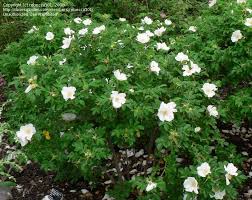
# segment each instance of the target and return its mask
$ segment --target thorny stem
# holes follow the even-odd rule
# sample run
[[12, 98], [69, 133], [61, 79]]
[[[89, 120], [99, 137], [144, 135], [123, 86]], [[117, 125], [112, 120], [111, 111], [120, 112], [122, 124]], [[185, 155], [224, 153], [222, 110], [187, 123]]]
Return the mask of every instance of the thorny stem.
[[107, 140], [109, 148], [111, 149], [112, 153], [112, 160], [116, 169], [118, 174], [119, 182], [123, 182], [123, 176], [120, 169], [119, 165], [119, 161], [115, 151], [114, 146], [111, 139], [111, 135], [109, 133], [107, 139]]
[[147, 173], [147, 170], [150, 159], [151, 161], [150, 156], [154, 151], [153, 147], [154, 145], [155, 139], [156, 141], [157, 134], [159, 130], [159, 128], [157, 127], [155, 128], [154, 129], [150, 137], [149, 143], [147, 149], [148, 156], [146, 165], [144, 169], [144, 173], [146, 177]]
[[126, 169], [127, 179], [129, 179], [129, 160], [127, 150], [126, 151], [126, 159], [127, 165]]
[[156, 139], [159, 128], [157, 126], [153, 131], [150, 137], [150, 140], [147, 148], [147, 152], [150, 157], [151, 152], [152, 154], [153, 152], [153, 148], [155, 140]]

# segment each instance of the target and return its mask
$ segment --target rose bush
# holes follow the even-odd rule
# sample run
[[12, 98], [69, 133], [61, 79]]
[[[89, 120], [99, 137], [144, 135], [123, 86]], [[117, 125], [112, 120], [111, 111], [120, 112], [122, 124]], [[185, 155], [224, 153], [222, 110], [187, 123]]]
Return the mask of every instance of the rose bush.
[[[170, 23], [169, 19], [157, 20], [147, 17], [135, 24], [130, 24], [125, 20], [111, 20], [106, 14], [92, 19], [76, 18], [65, 21], [55, 18], [29, 32], [20, 43], [10, 46], [10, 50], [16, 48], [22, 51], [18, 66], [20, 72], [9, 85], [14, 88], [9, 95], [11, 103], [5, 115], [16, 132], [16, 137], [29, 157], [40, 163], [44, 169], [56, 171], [59, 177], [74, 180], [84, 177], [85, 180], [94, 180], [106, 170], [105, 164], [109, 158], [113, 160], [119, 175], [118, 180], [120, 184], [126, 184], [130, 188], [127, 195], [136, 188], [139, 190], [139, 199], [180, 199], [207, 199], [211, 198], [220, 199], [236, 199], [237, 189], [244, 177], [239, 169], [242, 159], [236, 152], [234, 146], [229, 144], [221, 138], [216, 121], [223, 115], [227, 114], [218, 92], [223, 83], [213, 74], [212, 61], [207, 60], [216, 46], [219, 60], [223, 57], [220, 48], [215, 41], [220, 35], [216, 33], [215, 39], [209, 38], [211, 48], [203, 47], [202, 38], [213, 32], [203, 27], [203, 23], [182, 36], [176, 37], [176, 24]], [[116, 149], [138, 148], [139, 142], [157, 161], [163, 161], [165, 166], [161, 174], [157, 173], [161, 168], [159, 162], [156, 163], [150, 177], [137, 177], [124, 183], [116, 158]], [[234, 45], [231, 40], [232, 31], [228, 31], [225, 45], [230, 52]], [[242, 38], [236, 42], [242, 52], [247, 50], [246, 38]], [[189, 159], [187, 164], [181, 164], [176, 161], [180, 157]], [[249, 34], [249, 30], [241, 23], [242, 35]], [[5, 54], [7, 65], [9, 59], [17, 59], [16, 55]], [[236, 12], [241, 11], [240, 5], [231, 4]], [[112, 191], [115, 198], [119, 192]], [[220, 7], [224, 9], [224, 3], [220, 3]], [[249, 62], [243, 56], [244, 62]], [[236, 31], [236, 27], [230, 29]]]

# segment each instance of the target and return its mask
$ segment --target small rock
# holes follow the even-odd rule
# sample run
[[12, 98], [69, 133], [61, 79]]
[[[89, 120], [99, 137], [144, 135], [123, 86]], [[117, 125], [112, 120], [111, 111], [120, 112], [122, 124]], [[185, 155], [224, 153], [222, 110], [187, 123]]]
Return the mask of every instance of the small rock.
[[102, 200], [116, 200], [112, 197], [111, 197], [107, 194], [105, 194]]
[[114, 168], [110, 169], [106, 171], [107, 173], [112, 172], [117, 172], [116, 169], [117, 168]]
[[134, 168], [141, 164], [139, 160], [137, 163], [133, 164], [132, 168], [133, 167]]
[[108, 180], [103, 183], [107, 185], [112, 183], [112, 181], [110, 180]]
[[127, 152], [127, 157], [132, 157], [134, 154], [133, 150], [128, 150], [127, 148], [126, 154]]
[[137, 158], [143, 155], [144, 154], [144, 150], [142, 149], [138, 151], [135, 155], [136, 159]]
[[49, 196], [47, 195], [41, 200], [50, 200]]
[[242, 127], [241, 131], [242, 133], [246, 133], [247, 131], [245, 127]]
[[132, 162], [129, 160], [125, 160], [124, 163], [126, 165], [128, 165]]
[[147, 161], [145, 160], [143, 160], [142, 164], [144, 167], [147, 163]]
[[86, 189], [81, 189], [82, 194], [85, 194], [90, 192]]
[[248, 156], [248, 153], [244, 151], [240, 153], [242, 153], [242, 155], [247, 156]]
[[77, 191], [75, 190], [70, 190], [70, 193], [75, 193]]
[[250, 196], [252, 196], [248, 193], [244, 193], [244, 196], [249, 199], [250, 199]]
[[231, 131], [227, 130], [222, 130], [223, 133], [229, 133]]
[[138, 171], [135, 169], [134, 169], [130, 171], [129, 174], [134, 174]]
[[119, 150], [120, 153], [124, 155], [125, 153], [126, 155], [126, 151], [122, 150]]

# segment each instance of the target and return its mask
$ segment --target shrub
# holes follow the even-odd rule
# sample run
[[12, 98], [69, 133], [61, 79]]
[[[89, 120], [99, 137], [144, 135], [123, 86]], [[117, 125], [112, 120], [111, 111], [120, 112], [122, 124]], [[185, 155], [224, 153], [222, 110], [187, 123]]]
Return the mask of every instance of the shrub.
[[[116, 150], [134, 147], [138, 148], [137, 144], [141, 143], [152, 157], [157, 161], [153, 171], [149, 177], [139, 177], [121, 184], [126, 184], [128, 194], [120, 194], [120, 185], [111, 192], [114, 196], [120, 195], [126, 198], [133, 189], [137, 188], [139, 192], [139, 199], [176, 199], [183, 196], [188, 199], [197, 196], [201, 199], [207, 199], [211, 196], [218, 195], [226, 195], [228, 199], [235, 199], [237, 194], [236, 188], [240, 185], [244, 177], [233, 164], [240, 166], [242, 160], [240, 156], [236, 154], [234, 146], [227, 143], [222, 139], [216, 125], [216, 120], [225, 110], [221, 109], [218, 90], [222, 82], [209, 76], [209, 69], [203, 58], [210, 55], [206, 52], [199, 52], [176, 36], [174, 24], [145, 17], [142, 22], [131, 25], [122, 19], [111, 21], [108, 15], [97, 15], [98, 19], [86, 20], [84, 26], [81, 19], [66, 21], [55, 19], [40, 27], [31, 34], [27, 34], [21, 42], [20, 55], [28, 51], [31, 55], [20, 58], [20, 73], [10, 84], [15, 88], [8, 97], [13, 101], [5, 115], [9, 122], [17, 132], [17, 138], [30, 158], [39, 162], [44, 169], [56, 171], [60, 177], [75, 180], [82, 177], [87, 180], [94, 180], [99, 177], [106, 168], [104, 164], [111, 157], [119, 174], [118, 181], [123, 182], [118, 163]], [[177, 157], [187, 158], [188, 164], [180, 164], [175, 161]], [[188, 36], [194, 33], [187, 33], [189, 43], [195, 36]], [[161, 171], [160, 160], [165, 164]], [[11, 56], [7, 54], [6, 59]]]

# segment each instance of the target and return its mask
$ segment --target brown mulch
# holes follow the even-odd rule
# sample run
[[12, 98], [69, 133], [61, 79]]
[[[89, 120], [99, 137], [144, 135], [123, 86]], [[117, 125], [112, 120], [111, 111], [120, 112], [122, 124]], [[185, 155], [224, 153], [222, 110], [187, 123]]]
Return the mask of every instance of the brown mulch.
[[[46, 173], [40, 169], [37, 164], [32, 163], [27, 165], [21, 173], [16, 173], [15, 177], [18, 185], [17, 187], [12, 189], [12, 193], [13, 199], [18, 200], [40, 200], [46, 195], [50, 194], [50, 190], [53, 188], [59, 191], [64, 194], [64, 200], [97, 200], [102, 199], [103, 195], [103, 191], [101, 192], [98, 190], [91, 194], [91, 193], [87, 194], [84, 196], [81, 191], [83, 189], [90, 189], [84, 181], [80, 181], [75, 184], [73, 184], [66, 182], [54, 182], [55, 175], [52, 173]], [[20, 192], [17, 188], [21, 185]]]

